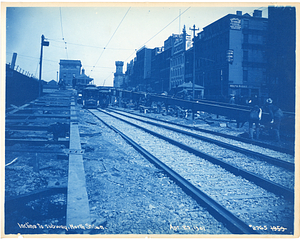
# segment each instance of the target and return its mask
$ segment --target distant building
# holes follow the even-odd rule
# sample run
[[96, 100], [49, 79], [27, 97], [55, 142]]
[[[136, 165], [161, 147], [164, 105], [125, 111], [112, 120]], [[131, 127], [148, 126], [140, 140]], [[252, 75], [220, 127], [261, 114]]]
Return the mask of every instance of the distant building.
[[60, 64], [59, 81], [63, 81], [64, 83], [68, 85], [72, 85], [74, 76], [75, 77], [78, 77], [80, 74], [82, 65], [80, 60], [60, 60]]
[[268, 14], [269, 23], [268, 30], [268, 47], [267, 51], [268, 61], [268, 75], [267, 86], [269, 90], [269, 95], [279, 107], [286, 111], [295, 112], [295, 107], [296, 69], [296, 18], [295, 7], [268, 7]]
[[226, 99], [231, 94], [247, 97], [260, 96], [265, 93], [262, 86], [266, 84], [266, 72], [267, 66], [266, 51], [266, 47], [268, 20], [267, 18], [262, 18], [262, 11], [255, 10], [252, 17], [247, 13], [243, 15], [240, 10], [235, 14], [229, 14], [207, 26], [203, 28], [203, 31], [198, 34], [195, 40], [196, 60], [196, 83], [205, 87], [205, 97], [213, 99]]
[[123, 68], [124, 62], [120, 61], [116, 61], [115, 63], [116, 67], [116, 73], [114, 73], [114, 82], [113, 84], [115, 88], [119, 88], [123, 86], [124, 82], [125, 76], [123, 72]]
[[127, 89], [131, 88], [131, 79], [133, 74], [133, 70], [134, 60], [131, 60], [130, 63], [127, 63], [127, 67], [124, 78], [124, 88], [128, 88]]
[[151, 83], [151, 54], [153, 49], [149, 49], [144, 46], [145, 47], [143, 47], [137, 51], [133, 66], [133, 74], [131, 77], [131, 85], [142, 91], [145, 91], [150, 87]]
[[85, 69], [82, 69], [82, 73], [78, 76], [76, 76], [73, 78], [73, 82], [72, 83], [74, 88], [81, 89], [87, 85], [95, 79], [91, 78], [85, 74]]
[[187, 34], [184, 26], [182, 34], [174, 34], [168, 38], [168, 40], [164, 43], [168, 46], [169, 45], [172, 49], [171, 57], [170, 62], [170, 75], [169, 90], [173, 89], [177, 87], [185, 82], [185, 68], [186, 64], [185, 53], [188, 47], [187, 48], [187, 43], [191, 42], [186, 40], [188, 36]]
[[153, 88], [154, 92], [161, 93], [167, 91], [169, 91], [170, 73], [170, 66], [171, 52], [172, 48], [165, 49], [164, 47], [158, 47], [152, 50], [151, 65], [151, 87]]

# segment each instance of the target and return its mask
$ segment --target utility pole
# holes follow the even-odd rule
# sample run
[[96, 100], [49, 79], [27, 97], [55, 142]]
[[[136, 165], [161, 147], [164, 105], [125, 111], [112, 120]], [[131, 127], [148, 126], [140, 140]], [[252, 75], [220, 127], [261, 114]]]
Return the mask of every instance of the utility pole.
[[41, 84], [42, 68], [42, 62], [43, 50], [43, 46], [49, 46], [49, 42], [44, 40], [46, 39], [45, 38], [43, 34], [41, 37], [41, 49], [40, 60], [40, 64], [39, 79], [39, 85], [38, 83], [39, 90], [38, 88], [39, 92], [39, 98], [41, 95]]
[[198, 28], [196, 29], [195, 27], [195, 23], [193, 26], [194, 27], [189, 29], [193, 31], [193, 101], [195, 98], [195, 31], [197, 31], [200, 29]]

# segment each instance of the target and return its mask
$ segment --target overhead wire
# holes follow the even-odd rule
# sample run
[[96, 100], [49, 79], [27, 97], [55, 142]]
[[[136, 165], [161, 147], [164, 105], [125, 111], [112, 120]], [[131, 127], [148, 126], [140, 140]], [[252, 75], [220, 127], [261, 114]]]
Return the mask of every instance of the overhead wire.
[[[158, 32], [143, 44], [137, 49], [139, 49], [144, 46], [150, 41], [154, 38], [164, 30], [176, 20], [187, 11], [192, 7], [188, 7], [185, 11], [179, 14], [179, 16], [178, 16], [169, 23]], [[136, 51], [132, 53], [125, 61], [126, 61], [137, 51], [135, 50]]]
[[[103, 49], [105, 47], [101, 46], [96, 46], [92, 45], [80, 44], [76, 43], [68, 42], [69, 45], [73, 45], [85, 47], [95, 48], [99, 48]], [[104, 49], [109, 50], [123, 50], [132, 51], [132, 47], [131, 49], [127, 48], [109, 48], [107, 47]], [[60, 41], [62, 41], [61, 39], [57, 40], [58, 39], [48, 39], [55, 42], [63, 43]]]
[[61, 11], [61, 7], [59, 8], [60, 10], [60, 19], [61, 25], [62, 39], [64, 41], [65, 45], [66, 55], [68, 60], [67, 44], [67, 43], [64, 38], [63, 30], [62, 15]]
[[[128, 13], [131, 8], [130, 6], [129, 8], [120, 22], [115, 31], [112, 35], [105, 47], [103, 49], [101, 53], [94, 66], [93, 67], [94, 69], [103, 54], [108, 45], [111, 41], [117, 31], [125, 18], [126, 17]], [[93, 70], [93, 69], [91, 70], [92, 72]]]

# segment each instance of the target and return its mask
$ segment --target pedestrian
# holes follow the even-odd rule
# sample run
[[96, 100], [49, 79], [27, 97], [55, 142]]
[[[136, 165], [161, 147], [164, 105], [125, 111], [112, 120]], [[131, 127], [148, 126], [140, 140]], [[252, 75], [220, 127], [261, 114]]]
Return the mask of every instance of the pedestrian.
[[280, 140], [280, 127], [281, 121], [283, 117], [283, 113], [281, 109], [277, 106], [273, 104], [273, 100], [270, 98], [269, 97], [266, 101], [266, 110], [270, 115], [270, 119], [271, 129], [273, 129], [275, 133], [276, 141], [279, 142]]
[[231, 95], [231, 97], [229, 101], [229, 104], [235, 104], [235, 95]]
[[256, 139], [259, 139], [260, 129], [260, 123], [262, 116], [262, 109], [257, 105], [255, 105], [251, 110], [249, 116], [249, 138], [253, 140], [254, 128], [256, 129]]

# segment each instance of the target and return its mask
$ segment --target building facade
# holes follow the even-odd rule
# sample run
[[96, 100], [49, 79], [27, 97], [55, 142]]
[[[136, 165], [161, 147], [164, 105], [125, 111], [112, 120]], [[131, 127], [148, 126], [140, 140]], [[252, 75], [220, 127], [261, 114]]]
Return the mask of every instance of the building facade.
[[116, 72], [114, 74], [114, 82], [113, 84], [115, 88], [119, 88], [122, 87], [125, 82], [124, 81], [125, 77], [123, 72], [123, 68], [124, 62], [120, 61], [116, 61], [115, 63], [116, 67]]
[[268, 28], [268, 48], [267, 52], [268, 60], [268, 75], [267, 84], [269, 92], [269, 96], [273, 99], [275, 104], [286, 111], [295, 112], [296, 67], [296, 16], [295, 7], [268, 7], [268, 14], [269, 23]]
[[60, 60], [60, 63], [59, 79], [60, 82], [64, 81], [64, 84], [71, 85], [73, 84], [73, 78], [75, 78], [79, 76], [80, 74], [82, 65], [80, 60]]
[[82, 68], [82, 72], [79, 76], [75, 76], [73, 79], [73, 87], [78, 89], [82, 89], [83, 88], [95, 79], [91, 78], [85, 74], [85, 70], [83, 69]]
[[268, 19], [262, 17], [262, 12], [256, 9], [251, 17], [247, 12], [244, 16], [240, 10], [235, 14], [229, 14], [207, 26], [203, 28], [203, 31], [198, 34], [195, 40], [196, 62], [196, 83], [205, 87], [205, 97], [212, 99], [227, 99], [230, 94], [245, 97], [260, 96], [264, 94], [263, 87], [266, 83], [266, 68], [267, 70], [266, 47]]
[[161, 93], [168, 91], [169, 91], [170, 68], [171, 50], [171, 48], [166, 49], [165, 50], [163, 46], [159, 48], [155, 48], [152, 52], [151, 75], [151, 85], [154, 91], [154, 92]]
[[186, 60], [185, 55], [186, 51], [190, 46], [191, 45], [186, 43], [190, 43], [189, 39], [187, 39], [188, 36], [186, 32], [185, 25], [182, 32], [182, 34], [175, 34], [171, 35], [165, 44], [170, 47], [172, 48], [171, 54], [170, 65], [170, 73], [169, 90], [176, 89], [177, 87], [185, 82], [185, 74]]
[[136, 58], [134, 59], [132, 73], [130, 81], [130, 85], [136, 89], [141, 91], [145, 91], [150, 87], [151, 83], [151, 63], [152, 49], [146, 48], [145, 46], [138, 50], [136, 54]]

